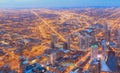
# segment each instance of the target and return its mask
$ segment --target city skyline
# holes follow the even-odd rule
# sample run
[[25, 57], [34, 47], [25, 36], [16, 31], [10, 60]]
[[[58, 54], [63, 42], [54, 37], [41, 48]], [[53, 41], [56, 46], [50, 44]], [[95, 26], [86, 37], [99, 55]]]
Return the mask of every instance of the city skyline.
[[0, 3], [0, 73], [120, 73], [120, 4], [119, 0], [1, 0]]

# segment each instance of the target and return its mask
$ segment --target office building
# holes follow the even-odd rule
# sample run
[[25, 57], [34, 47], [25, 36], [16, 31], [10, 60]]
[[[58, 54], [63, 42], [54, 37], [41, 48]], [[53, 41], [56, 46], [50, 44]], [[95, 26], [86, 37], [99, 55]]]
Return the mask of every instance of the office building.
[[107, 30], [105, 34], [105, 38], [109, 43], [111, 40], [111, 30]]
[[55, 46], [57, 43], [57, 35], [53, 34], [52, 33], [51, 40], [51, 47], [52, 49], [56, 49], [56, 46]]
[[85, 43], [86, 45], [85, 40], [83, 36], [80, 36], [79, 43], [79, 45], [80, 49], [84, 51], [86, 48]]
[[53, 65], [51, 66], [55, 66], [56, 62], [56, 58], [57, 58], [56, 52], [52, 53], [50, 55], [50, 63]]
[[89, 46], [89, 40], [90, 42], [89, 37], [85, 36], [83, 36], [81, 35], [79, 39], [79, 46], [81, 50], [86, 51], [88, 50]]
[[101, 66], [100, 61], [99, 61], [95, 59], [91, 61], [90, 64], [89, 68], [88, 69], [89, 73], [100, 73], [101, 69]]
[[98, 45], [99, 44], [95, 43], [91, 46], [91, 60], [96, 59], [98, 59]]
[[66, 42], [64, 42], [63, 48], [66, 49], [70, 49], [70, 37], [66, 37]]

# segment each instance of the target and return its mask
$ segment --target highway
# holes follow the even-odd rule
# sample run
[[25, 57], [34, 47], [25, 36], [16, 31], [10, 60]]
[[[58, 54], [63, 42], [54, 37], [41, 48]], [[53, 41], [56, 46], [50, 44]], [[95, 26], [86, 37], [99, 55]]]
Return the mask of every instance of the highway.
[[63, 39], [61, 40], [65, 42], [67, 40], [60, 34], [49, 24], [42, 18], [38, 15], [40, 14], [38, 14], [34, 11], [31, 10], [32, 13], [41, 20], [43, 20], [41, 21], [45, 24], [43, 25], [47, 25], [45, 26], [51, 29], [49, 30], [51, 30], [61, 39]]

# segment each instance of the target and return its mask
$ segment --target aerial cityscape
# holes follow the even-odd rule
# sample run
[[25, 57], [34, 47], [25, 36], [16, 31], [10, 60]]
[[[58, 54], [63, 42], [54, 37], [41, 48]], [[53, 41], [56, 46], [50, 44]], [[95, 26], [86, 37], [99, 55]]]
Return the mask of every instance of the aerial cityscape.
[[[23, 8], [17, 7], [19, 8], [9, 8], [7, 9], [0, 5], [1, 9], [0, 10], [0, 73], [120, 73], [120, 8], [118, 7], [78, 7], [52, 8], [38, 8], [40, 7]], [[74, 0], [69, 0], [72, 1]], [[2, 3], [1, 1], [0, 4]]]

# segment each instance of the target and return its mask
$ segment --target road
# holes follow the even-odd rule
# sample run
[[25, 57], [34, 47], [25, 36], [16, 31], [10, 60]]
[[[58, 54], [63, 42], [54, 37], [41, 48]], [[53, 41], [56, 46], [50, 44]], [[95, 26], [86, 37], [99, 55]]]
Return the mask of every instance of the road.
[[[70, 73], [70, 71], [74, 71], [72, 70], [79, 68], [77, 67], [82, 67], [82, 69], [84, 65], [85, 66], [87, 60], [88, 62], [87, 58], [90, 56], [90, 52], [88, 52], [84, 57], [80, 58], [79, 59], [75, 64], [75, 67], [72, 67], [68, 68], [70, 67], [67, 68], [65, 73]], [[82, 61], [83, 62], [80, 66], [79, 63]]]
[[[60, 39], [64, 42], [66, 42], [66, 39], [54, 29], [55, 28], [50, 25], [51, 24], [46, 23], [48, 22], [46, 21], [42, 18], [39, 16], [39, 14], [32, 10], [30, 11], [37, 17], [39, 17], [37, 18], [43, 21], [41, 22], [45, 23], [43, 24], [47, 26], [46, 27], [50, 28], [51, 31], [55, 33], [58, 37]], [[88, 25], [82, 28], [77, 29], [74, 31], [70, 33], [70, 35], [74, 34], [76, 32], [80, 32], [78, 31], [84, 30], [84, 29], [89, 27], [89, 23], [87, 22], [85, 23]], [[44, 32], [40, 29], [44, 29], [40, 26], [37, 27], [39, 27], [39, 31], [42, 32]], [[73, 48], [75, 48], [80, 49], [78, 48], [71, 44], [72, 49]], [[45, 34], [42, 34], [42, 36], [45, 36]]]
[[62, 41], [66, 42], [66, 39], [60, 34], [49, 24], [42, 18], [38, 15], [40, 14], [38, 14], [34, 11], [31, 10], [32, 13], [41, 20], [43, 21], [41, 22], [45, 23], [43, 24], [47, 26], [46, 27], [50, 28], [50, 30], [56, 34], [61, 40], [62, 38]]

